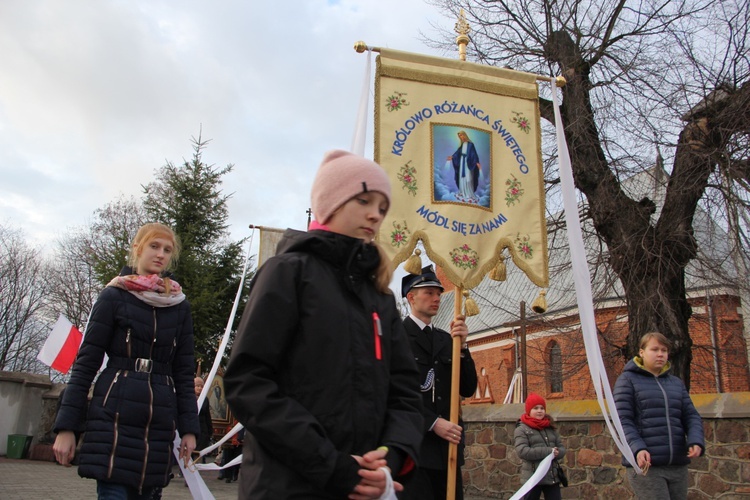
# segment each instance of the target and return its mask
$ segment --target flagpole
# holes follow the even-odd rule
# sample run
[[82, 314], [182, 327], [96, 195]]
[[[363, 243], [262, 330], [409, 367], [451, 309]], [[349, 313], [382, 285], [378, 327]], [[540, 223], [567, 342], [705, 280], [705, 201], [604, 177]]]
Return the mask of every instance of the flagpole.
[[[455, 335], [452, 339], [452, 366], [450, 408], [450, 422], [458, 425], [459, 419], [460, 395], [459, 391], [460, 381], [460, 365], [461, 361], [460, 354], [462, 337]], [[458, 443], [449, 442], [446, 500], [454, 500], [456, 493], [456, 477], [458, 466]], [[460, 60], [466, 61], [466, 48], [470, 40], [468, 35], [470, 27], [465, 17], [464, 11], [462, 8], [454, 28], [458, 36], [456, 40]], [[457, 286], [455, 291], [454, 310], [454, 319], [461, 315], [461, 311], [463, 292], [463, 286]]]
[[[452, 367], [450, 406], [450, 422], [458, 425], [459, 417], [459, 404], [460, 362], [461, 340], [461, 336], [453, 336], [452, 341]], [[448, 460], [447, 493], [446, 500], [454, 500], [456, 491], [456, 477], [458, 462], [458, 444], [449, 441]], [[463, 288], [459, 286], [455, 288], [454, 317], [455, 318], [461, 315]]]
[[[512, 70], [516, 73], [521, 74], [529, 74], [534, 76], [537, 81], [554, 82], [556, 87], [564, 87], [566, 83], [566, 79], [562, 76], [551, 77], [517, 70]], [[362, 53], [369, 51], [380, 53], [382, 49], [379, 47], [369, 46], [363, 41], [358, 41], [354, 43], [354, 48], [357, 53]]]

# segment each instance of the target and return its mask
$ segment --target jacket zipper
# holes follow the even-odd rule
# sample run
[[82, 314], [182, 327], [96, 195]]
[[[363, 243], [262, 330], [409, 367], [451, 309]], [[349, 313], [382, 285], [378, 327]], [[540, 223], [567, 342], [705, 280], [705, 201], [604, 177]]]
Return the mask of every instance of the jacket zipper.
[[130, 358], [131, 356], [131, 346], [130, 342], [131, 334], [131, 330], [129, 327], [126, 332], [126, 343], [127, 357]]
[[118, 379], [121, 372], [121, 370], [118, 370], [115, 375], [105, 395], [102, 406], [106, 407], [107, 402], [111, 391], [113, 387], [116, 383]]
[[114, 462], [115, 452], [117, 447], [119, 435], [118, 427], [119, 421], [119, 411], [115, 413], [114, 430], [114, 437], [112, 446], [112, 450], [110, 454], [108, 467], [107, 478], [111, 478], [114, 466]]
[[654, 376], [657, 384], [661, 391], [664, 399], [665, 407], [665, 415], [667, 427], [667, 431], [669, 443], [669, 460], [668, 465], [672, 465], [673, 459], [673, 448], [672, 431], [669, 413], [669, 403], [668, 396], [661, 384], [658, 377]]
[[[153, 413], [153, 391], [151, 385], [151, 373], [149, 372], [147, 376], [147, 380], [149, 391], [149, 410], [144, 435], [144, 446], [145, 454], [142, 467], [141, 478], [138, 490], [141, 495], [145, 480], [146, 470], [148, 462], [149, 446], [149, 431]], [[156, 308], [153, 308], [153, 319], [154, 323], [153, 332], [153, 337], [150, 348], [149, 359], [152, 359], [153, 347], [156, 341], [157, 329], [157, 319]]]

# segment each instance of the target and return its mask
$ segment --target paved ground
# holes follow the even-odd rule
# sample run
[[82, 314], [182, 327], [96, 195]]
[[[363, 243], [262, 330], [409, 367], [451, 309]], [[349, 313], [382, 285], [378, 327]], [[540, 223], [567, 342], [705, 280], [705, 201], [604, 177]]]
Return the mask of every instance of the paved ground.
[[[10, 459], [2, 457], [0, 461], [0, 500], [62, 500], [67, 499], [96, 500], [96, 481], [79, 477], [76, 467], [65, 467], [47, 461]], [[217, 479], [218, 472], [208, 471], [200, 474], [217, 500], [237, 500], [238, 482], [228, 483]], [[182, 478], [174, 478], [163, 492], [163, 500], [186, 500], [192, 497]]]
[[[78, 477], [76, 466], [64, 467], [48, 461], [11, 459], [0, 457], [0, 500], [64, 500], [68, 499], [87, 500], [97, 500], [95, 481]], [[217, 478], [219, 472], [208, 471], [200, 473], [216, 500], [238, 500], [238, 482], [227, 483]], [[163, 490], [163, 500], [186, 500], [192, 497], [182, 478], [176, 478], [171, 481], [169, 486]], [[477, 497], [465, 497], [465, 500], [482, 500]]]

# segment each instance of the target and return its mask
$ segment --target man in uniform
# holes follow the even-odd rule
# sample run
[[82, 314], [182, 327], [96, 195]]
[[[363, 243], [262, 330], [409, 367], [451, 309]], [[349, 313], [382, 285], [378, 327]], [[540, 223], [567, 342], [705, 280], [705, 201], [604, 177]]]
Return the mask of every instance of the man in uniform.
[[426, 266], [420, 275], [409, 274], [402, 279], [402, 296], [408, 300], [410, 307], [410, 315], [404, 319], [404, 326], [410, 340], [412, 350], [420, 372], [420, 381], [423, 398], [423, 410], [425, 433], [420, 452], [420, 466], [399, 498], [413, 500], [446, 499], [449, 443], [458, 445], [458, 468], [456, 472], [456, 500], [464, 499], [460, 467], [464, 461], [464, 436], [461, 420], [456, 424], [450, 422], [452, 366], [452, 336], [459, 336], [461, 341], [459, 394], [464, 397], [473, 396], [477, 386], [477, 376], [474, 362], [471, 357], [466, 340], [468, 329], [463, 316], [456, 316], [450, 326], [450, 333], [432, 326], [432, 318], [437, 315], [440, 304], [440, 296], [444, 289], [431, 266]]

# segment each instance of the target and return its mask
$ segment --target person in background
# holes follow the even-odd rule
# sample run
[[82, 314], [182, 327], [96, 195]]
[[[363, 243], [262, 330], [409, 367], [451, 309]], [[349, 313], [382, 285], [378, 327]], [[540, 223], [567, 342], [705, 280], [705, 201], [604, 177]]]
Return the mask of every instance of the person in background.
[[[213, 435], [213, 426], [208, 397], [206, 397], [199, 411], [200, 431], [198, 438], [196, 450], [198, 452], [210, 446]], [[200, 377], [195, 377], [194, 379], [196, 399], [197, 397], [198, 399], [204, 387], [204, 380]], [[205, 463], [205, 456], [202, 458], [202, 462]]]
[[239, 494], [241, 498], [263, 499], [298, 498], [380, 498], [387, 490], [387, 469], [398, 480], [414, 469], [422, 434], [421, 398], [418, 389], [418, 372], [389, 286], [391, 279], [390, 263], [374, 240], [390, 205], [391, 186], [385, 171], [374, 161], [337, 149], [325, 154], [312, 186], [311, 205], [315, 218], [306, 233], [288, 229], [277, 246], [277, 254], [261, 266], [251, 283], [247, 305], [241, 320], [223, 382], [231, 411], [246, 428]]
[[690, 459], [700, 457], [705, 451], [704, 431], [701, 418], [693, 403], [683, 381], [669, 373], [670, 365], [668, 358], [671, 342], [660, 332], [650, 332], [641, 337], [639, 354], [627, 363], [622, 374], [618, 377], [613, 392], [616, 408], [629, 446], [644, 474], [637, 474], [623, 457], [623, 464], [628, 468], [627, 477], [636, 497], [640, 499], [687, 499], [688, 481], [688, 466]]
[[464, 316], [457, 316], [450, 325], [450, 333], [432, 326], [432, 319], [437, 315], [440, 304], [440, 297], [444, 289], [431, 266], [423, 267], [420, 275], [410, 274], [402, 278], [402, 296], [409, 300], [410, 314], [403, 322], [420, 375], [424, 423], [424, 437], [420, 451], [420, 467], [409, 482], [400, 498], [407, 500], [429, 500], [446, 498], [449, 447], [451, 443], [458, 445], [457, 456], [456, 486], [455, 499], [463, 499], [463, 487], [460, 467], [464, 462], [464, 434], [461, 420], [455, 424], [450, 422], [452, 371], [452, 338], [458, 336], [462, 345], [460, 364], [459, 395], [465, 397], [473, 396], [477, 386], [477, 375], [475, 365], [466, 343], [468, 331]]
[[[237, 457], [242, 453], [242, 445], [243, 445], [245, 429], [242, 428], [227, 442], [222, 445], [222, 464], [225, 465]], [[223, 479], [228, 483], [238, 480], [240, 468], [239, 464], [226, 468], [225, 468], [220, 471], [219, 479]], [[226, 428], [227, 432], [231, 430], [233, 426], [231, 425]]]
[[525, 495], [524, 500], [539, 500], [543, 494], [545, 500], [558, 500], [562, 499], [560, 478], [561, 472], [560, 462], [566, 454], [566, 450], [556, 429], [553, 418], [546, 411], [546, 403], [543, 397], [535, 393], [530, 393], [527, 398], [525, 404], [525, 412], [518, 420], [514, 434], [514, 444], [516, 452], [522, 461], [521, 472], [521, 484], [525, 484], [535, 472], [538, 464], [552, 452], [555, 457], [547, 473], [531, 491]]
[[[173, 444], [176, 429], [182, 436], [178, 455], [187, 463], [196, 444], [196, 436], [199, 432], [198, 412], [193, 388], [194, 354], [193, 330], [190, 308], [180, 285], [167, 273], [179, 254], [179, 244], [173, 231], [163, 224], [152, 223], [141, 226], [132, 243], [129, 265], [100, 294], [93, 308], [54, 426], [57, 435], [53, 448], [57, 461], [68, 466], [76, 454], [75, 433], [83, 431], [78, 473], [83, 477], [96, 479], [98, 499], [150, 499], [155, 489], [168, 485], [173, 457]], [[97, 378], [87, 416], [84, 411], [92, 382], [102, 364], [105, 353], [108, 358], [106, 367]]]

